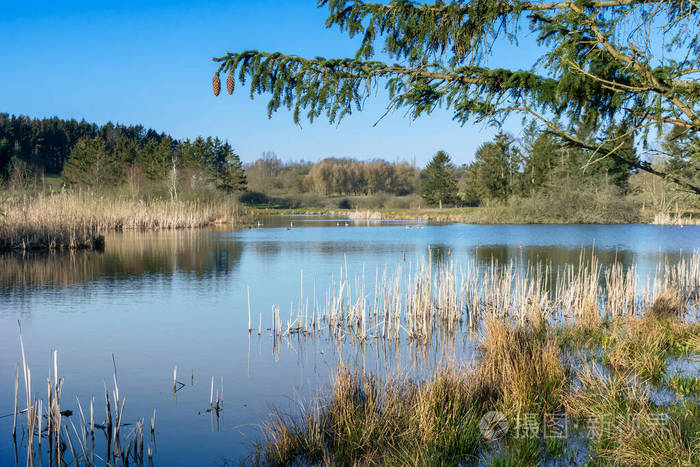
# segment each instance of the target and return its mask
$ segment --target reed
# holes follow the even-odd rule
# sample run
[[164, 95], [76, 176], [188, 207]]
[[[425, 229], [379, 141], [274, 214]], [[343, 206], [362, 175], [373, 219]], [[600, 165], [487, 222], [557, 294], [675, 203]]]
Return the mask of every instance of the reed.
[[382, 215], [379, 211], [375, 211], [367, 209], [368, 210], [356, 210], [348, 213], [346, 212], [339, 212], [335, 214], [343, 215], [350, 219], [357, 220], [382, 220]]
[[[682, 319], [700, 306], [700, 253], [696, 252], [672, 265], [666, 262], [660, 265], [653, 278], [643, 285], [635, 267], [625, 268], [617, 262], [604, 269], [594, 254], [586, 255], [582, 252], [578, 263], [555, 268], [543, 263], [503, 264], [493, 261], [488, 265], [470, 263], [458, 268], [450, 257], [434, 267], [431, 259], [406, 267], [401, 263], [391, 275], [387, 269], [374, 271], [374, 287], [366, 287], [368, 282], [365, 270], [351, 278], [346, 265], [341, 265], [338, 276], [334, 275], [322, 301], [318, 303], [314, 286], [314, 297], [304, 296], [302, 271], [299, 301], [291, 303], [289, 319], [284, 327], [280, 321], [279, 313], [273, 305], [271, 330], [276, 337], [295, 335], [306, 336], [325, 332], [333, 338], [341, 339], [350, 336], [360, 341], [375, 339], [397, 342], [403, 339], [427, 345], [440, 335], [453, 335], [458, 332], [474, 332], [489, 318], [512, 320], [522, 324], [544, 320], [564, 326], [581, 336], [594, 337], [608, 323], [619, 318], [653, 315], [675, 316]], [[251, 327], [249, 310], [249, 332]]]
[[146, 201], [120, 197], [116, 198], [106, 198], [83, 192], [63, 192], [49, 194], [40, 193], [34, 196], [5, 195], [0, 204], [0, 250], [67, 249], [100, 249], [103, 245], [102, 236], [105, 232], [131, 230], [149, 231], [198, 228], [218, 223], [240, 223], [242, 213], [237, 202], [162, 201], [158, 200]]
[[[52, 366], [47, 382], [47, 391], [45, 400], [32, 390], [31, 381], [31, 370], [27, 362], [20, 325], [20, 341], [26, 400], [26, 408], [19, 410], [15, 401], [15, 416], [20, 413], [25, 413], [27, 417], [23, 429], [26, 442], [26, 461], [28, 466], [43, 464], [42, 440], [46, 440], [45, 446], [49, 466], [78, 465], [92, 466], [105, 464], [115, 466], [144, 465], [143, 446], [143, 420], [139, 420], [126, 434], [122, 433], [125, 424], [123, 418], [126, 399], [120, 394], [115, 372], [114, 385], [110, 395], [105, 383], [105, 420], [100, 424], [94, 422], [94, 397], [90, 402], [90, 417], [86, 417], [80, 400], [76, 398], [77, 409], [65, 410], [63, 400], [63, 378], [59, 377], [58, 352], [54, 350], [52, 354]], [[96, 454], [94, 434], [96, 428], [104, 433], [105, 445], [104, 457]], [[78, 412], [77, 426], [72, 419], [65, 418], [73, 412]], [[17, 450], [16, 424], [13, 428], [13, 439]], [[154, 431], [155, 411], [151, 426]], [[152, 461], [150, 454], [148, 461]]]

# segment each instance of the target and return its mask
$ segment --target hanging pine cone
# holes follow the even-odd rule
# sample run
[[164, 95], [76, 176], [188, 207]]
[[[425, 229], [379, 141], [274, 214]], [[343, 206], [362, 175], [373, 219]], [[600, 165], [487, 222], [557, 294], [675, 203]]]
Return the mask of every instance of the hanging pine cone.
[[221, 84], [219, 76], [219, 74], [218, 73], [214, 75], [213, 80], [213, 92], [215, 96], [219, 96], [221, 88]]
[[232, 94], [234, 89], [234, 82], [233, 75], [231, 74], [229, 74], [227, 78], [227, 88], [228, 94]]

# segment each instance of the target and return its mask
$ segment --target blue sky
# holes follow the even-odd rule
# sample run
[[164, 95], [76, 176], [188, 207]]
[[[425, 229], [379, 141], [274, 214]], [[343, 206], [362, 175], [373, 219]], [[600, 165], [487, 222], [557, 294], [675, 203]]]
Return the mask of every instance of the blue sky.
[[[445, 110], [414, 122], [396, 111], [374, 126], [386, 103], [381, 96], [369, 102], [364, 112], [351, 115], [336, 126], [321, 120], [296, 126], [286, 110], [267, 118], [265, 95], [250, 101], [247, 91], [212, 96], [211, 79], [216, 67], [211, 58], [228, 52], [249, 49], [286, 52], [304, 56], [353, 57], [357, 44], [335, 29], [325, 29], [326, 9], [315, 9], [315, 1], [231, 1], [221, 2], [143, 1], [60, 1], [4, 4], [0, 20], [0, 112], [38, 117], [56, 116], [98, 122], [139, 123], [184, 139], [207, 134], [229, 140], [245, 162], [258, 158], [263, 151], [273, 151], [284, 160], [317, 160], [329, 156], [413, 161], [423, 166], [439, 148], [448, 151], [457, 165], [471, 161], [478, 145], [490, 139], [496, 130], [483, 124], [459, 126]], [[532, 48], [504, 47], [496, 59], [506, 61], [532, 56]], [[521, 122], [516, 118], [505, 127], [518, 137]]]

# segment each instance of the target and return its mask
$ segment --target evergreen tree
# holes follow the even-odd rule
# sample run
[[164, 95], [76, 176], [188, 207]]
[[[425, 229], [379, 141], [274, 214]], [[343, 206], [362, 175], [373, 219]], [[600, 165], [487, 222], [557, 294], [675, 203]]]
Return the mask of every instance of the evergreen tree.
[[553, 168], [558, 164], [558, 160], [560, 156], [561, 145], [550, 132], [542, 131], [538, 128], [534, 119], [526, 128], [524, 134], [524, 148], [526, 156], [523, 177], [524, 193], [529, 194], [543, 186]]
[[239, 191], [244, 191], [247, 186], [246, 176], [239, 157], [233, 150], [229, 144], [225, 143], [221, 147], [217, 154], [215, 169], [215, 177], [218, 188], [229, 193]]
[[[543, 2], [512, 0], [437, 0], [424, 4], [403, 0], [371, 3], [360, 0], [320, 0], [319, 5], [329, 9], [326, 27], [336, 26], [351, 37], [362, 38], [354, 58], [312, 58], [251, 50], [216, 56], [215, 95], [219, 95], [220, 74], [228, 74], [231, 85], [235, 79], [250, 86], [250, 95], [269, 93], [268, 115], [286, 106], [297, 123], [304, 114], [311, 121], [323, 114], [332, 122], [363, 108], [366, 99], [376, 94], [376, 85], [385, 84], [388, 94], [388, 110], [405, 108], [413, 119], [430, 113], [437, 108], [451, 108], [455, 120], [464, 124], [472, 118], [500, 122], [515, 112], [538, 120], [569, 145], [598, 155], [596, 162], [608, 159], [665, 178], [698, 195], [700, 186], [682, 176], [655, 168], [650, 162], [630, 156], [629, 151], [621, 151], [609, 126], [623, 126], [633, 138], [647, 139], [651, 126], [673, 125], [697, 134], [700, 130], [700, 83], [698, 73], [700, 35], [698, 2], [677, 0], [618, 0]], [[517, 45], [529, 33], [542, 54], [527, 71], [494, 68], [490, 63], [496, 40]], [[577, 137], [577, 127], [582, 118], [599, 128], [595, 144]], [[387, 55], [393, 64], [372, 60], [377, 50]], [[637, 21], [631, 31], [629, 17]], [[521, 21], [525, 16], [528, 20], [526, 28]]]
[[426, 167], [423, 174], [426, 180], [423, 187], [422, 194], [423, 199], [430, 205], [434, 205], [453, 204], [457, 199], [457, 181], [454, 173], [455, 169], [451, 162], [449, 155], [443, 151], [438, 151]]
[[520, 184], [518, 168], [520, 161], [520, 152], [514, 145], [513, 138], [500, 131], [495, 137], [493, 142], [486, 143], [480, 146], [476, 152], [474, 165], [477, 178], [472, 182], [477, 184], [475, 189], [481, 199], [495, 199], [506, 200]]
[[71, 150], [70, 155], [63, 171], [63, 178], [65, 183], [69, 185], [101, 186], [106, 180], [110, 171], [109, 169], [104, 140], [99, 136], [92, 138], [81, 138]]

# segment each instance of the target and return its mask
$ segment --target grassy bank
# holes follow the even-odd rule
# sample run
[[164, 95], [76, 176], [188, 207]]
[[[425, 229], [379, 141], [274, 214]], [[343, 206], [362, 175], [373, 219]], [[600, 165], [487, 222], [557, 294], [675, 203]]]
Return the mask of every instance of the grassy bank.
[[217, 223], [240, 223], [244, 214], [240, 206], [234, 199], [216, 199], [204, 201], [184, 201], [144, 200], [125, 197], [106, 197], [87, 192], [70, 192], [26, 194], [7, 192], [0, 199], [0, 250], [71, 249], [100, 249], [103, 245], [102, 234], [109, 231], [139, 230], [144, 231], [197, 228]]
[[[544, 321], [523, 323], [490, 318], [485, 324], [475, 363], [438, 369], [426, 380], [414, 381], [393, 374], [384, 378], [341, 366], [331, 381], [331, 390], [293, 416], [276, 412], [264, 428], [264, 440], [256, 446], [252, 459], [256, 464], [287, 465], [298, 463], [333, 465], [441, 465], [448, 464], [537, 465], [546, 462], [578, 464], [589, 460], [594, 465], [697, 465], [700, 460], [700, 412], [697, 405], [698, 392], [681, 395], [667, 406], [654, 402], [653, 392], [673, 385], [662, 380], [655, 383], [632, 370], [644, 367], [649, 352], [664, 360], [674, 347], [654, 347], [645, 353], [631, 355], [627, 365], [608, 364], [604, 366], [585, 349], [584, 341], [563, 338], [573, 330], [552, 326]], [[649, 339], [663, 341], [669, 337], [664, 329], [670, 323], [682, 336], [673, 338], [682, 349], [676, 354], [687, 357], [700, 351], [700, 328], [676, 317], [649, 314], [639, 318], [652, 325]], [[605, 339], [619, 339], [617, 346], [635, 346], [638, 335], [630, 330], [638, 324], [616, 319], [599, 323], [597, 333]], [[594, 431], [599, 421], [605, 425], [600, 433]]]
[[541, 208], [527, 200], [521, 202], [493, 203], [476, 207], [425, 207], [421, 205], [397, 208], [385, 207], [359, 207], [355, 209], [339, 209], [335, 207], [303, 207], [291, 208], [276, 206], [268, 206], [259, 204], [250, 206], [251, 211], [258, 215], [311, 214], [331, 215], [356, 219], [420, 220], [438, 222], [454, 222], [472, 224], [618, 224], [645, 223], [663, 225], [700, 225], [700, 211], [690, 210], [669, 214], [661, 214], [652, 210], [642, 209], [637, 206], [628, 206], [623, 202], [615, 209], [610, 208], [596, 209], [570, 209], [564, 205], [559, 208]]

